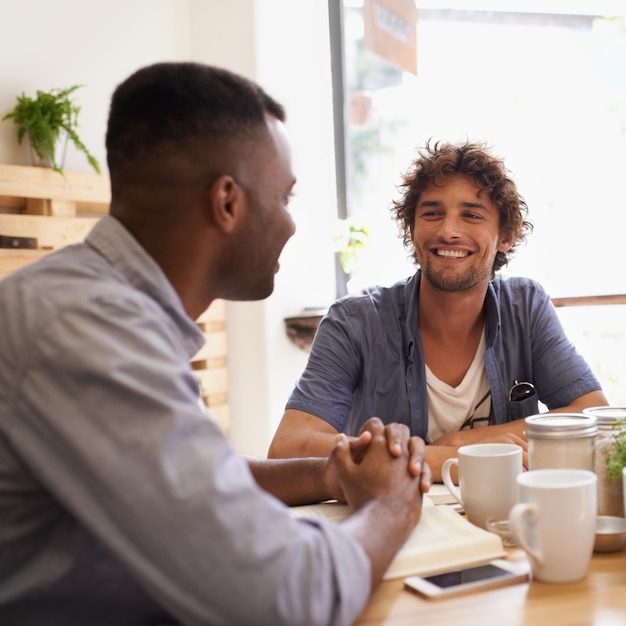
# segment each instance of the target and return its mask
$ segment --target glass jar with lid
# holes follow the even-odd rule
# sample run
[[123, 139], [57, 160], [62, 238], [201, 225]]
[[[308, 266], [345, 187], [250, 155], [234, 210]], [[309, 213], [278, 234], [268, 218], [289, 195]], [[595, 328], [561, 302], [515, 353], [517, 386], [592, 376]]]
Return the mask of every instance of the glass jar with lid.
[[624, 517], [625, 512], [624, 507], [623, 480], [620, 478], [616, 480], [608, 475], [607, 460], [608, 454], [615, 437], [626, 424], [626, 407], [599, 406], [583, 409], [584, 414], [595, 416], [598, 424], [598, 430], [595, 447], [595, 470], [598, 481], [598, 515], [607, 515]]
[[581, 413], [556, 413], [535, 415], [525, 418], [525, 432], [528, 442], [529, 470], [559, 468], [582, 469], [594, 471], [595, 441], [597, 430], [597, 420], [595, 416]]

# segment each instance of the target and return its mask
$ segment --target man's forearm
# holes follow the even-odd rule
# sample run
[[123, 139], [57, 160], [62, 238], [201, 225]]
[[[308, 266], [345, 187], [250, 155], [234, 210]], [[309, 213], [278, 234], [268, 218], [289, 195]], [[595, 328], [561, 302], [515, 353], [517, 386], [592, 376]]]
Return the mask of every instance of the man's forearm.
[[431, 469], [433, 482], [442, 482], [442, 466], [446, 459], [456, 457], [458, 448], [455, 446], [447, 446], [431, 444], [425, 447], [425, 459]]
[[288, 505], [294, 505], [305, 504], [323, 501], [332, 497], [323, 481], [323, 473], [327, 458], [267, 459], [259, 459], [248, 457], [248, 462], [253, 475], [259, 486]]
[[[523, 448], [524, 456], [524, 467], [528, 468], [527, 451], [527, 442], [524, 434], [525, 426], [524, 418], [507, 423], [467, 430], [451, 432], [441, 437], [426, 448], [426, 459], [431, 467], [434, 482], [442, 482], [441, 468], [445, 460], [456, 456], [459, 446], [481, 443], [510, 443], [518, 445]], [[451, 475], [455, 476], [454, 470]]]

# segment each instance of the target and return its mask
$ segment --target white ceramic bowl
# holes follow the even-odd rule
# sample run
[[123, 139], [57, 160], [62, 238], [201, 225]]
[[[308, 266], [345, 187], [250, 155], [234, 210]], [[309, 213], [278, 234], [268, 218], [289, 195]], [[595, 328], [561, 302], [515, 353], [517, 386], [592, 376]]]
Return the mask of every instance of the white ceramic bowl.
[[501, 537], [503, 545], [507, 547], [517, 546], [516, 541], [511, 532], [509, 521], [508, 519], [501, 520], [493, 517], [486, 518], [486, 529], [498, 535]]
[[621, 517], [611, 516], [597, 516], [594, 552], [614, 552], [622, 550], [626, 544], [626, 519]]

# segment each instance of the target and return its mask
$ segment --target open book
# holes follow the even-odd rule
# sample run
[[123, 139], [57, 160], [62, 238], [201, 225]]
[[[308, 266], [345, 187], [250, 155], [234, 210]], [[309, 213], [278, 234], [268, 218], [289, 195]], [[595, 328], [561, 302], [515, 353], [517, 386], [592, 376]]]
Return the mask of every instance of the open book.
[[432, 501], [432, 503], [436, 505], [443, 504], [448, 504], [457, 505], [457, 501], [448, 489], [446, 485], [441, 483], [433, 483], [430, 488], [427, 495], [428, 499]]
[[[425, 495], [420, 521], [390, 565], [384, 577], [386, 579], [398, 578], [413, 575], [429, 575], [447, 570], [486, 562], [506, 555], [500, 537], [471, 523], [449, 506], [443, 505], [436, 506]], [[323, 517], [339, 523], [352, 513], [347, 505], [331, 502], [318, 504], [290, 507], [291, 514], [296, 517]]]

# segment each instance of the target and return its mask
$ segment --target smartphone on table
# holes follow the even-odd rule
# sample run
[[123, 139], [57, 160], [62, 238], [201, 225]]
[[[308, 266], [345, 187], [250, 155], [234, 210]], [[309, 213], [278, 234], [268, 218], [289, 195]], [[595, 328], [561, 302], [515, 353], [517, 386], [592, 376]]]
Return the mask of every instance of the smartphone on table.
[[499, 559], [485, 564], [452, 570], [429, 576], [411, 576], [404, 579], [405, 587], [429, 599], [441, 599], [483, 590], [527, 581], [529, 577], [529, 572], [527, 564], [513, 563]]

